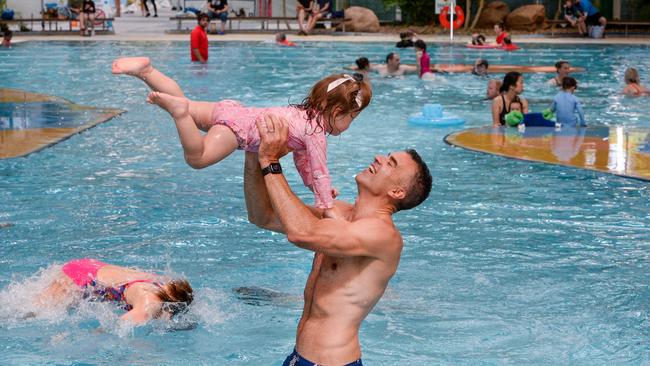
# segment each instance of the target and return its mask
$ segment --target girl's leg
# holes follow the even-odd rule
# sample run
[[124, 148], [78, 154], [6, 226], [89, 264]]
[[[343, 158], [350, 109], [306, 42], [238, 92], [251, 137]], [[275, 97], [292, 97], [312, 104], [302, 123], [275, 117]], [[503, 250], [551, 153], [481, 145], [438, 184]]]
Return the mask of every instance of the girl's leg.
[[[112, 71], [115, 74], [126, 74], [134, 76], [144, 81], [153, 91], [157, 91], [177, 97], [186, 98], [180, 87], [175, 81], [151, 66], [149, 58], [145, 57], [134, 57], [132, 58], [123, 58], [117, 59], [113, 62]], [[199, 128], [206, 131], [210, 128], [214, 103], [210, 102], [200, 102], [189, 100], [189, 112]]]
[[[222, 125], [216, 125], [211, 127], [206, 135], [202, 134], [197, 126], [197, 121], [195, 121], [190, 113], [190, 100], [174, 96], [159, 92], [151, 92], [147, 99], [149, 103], [156, 104], [168, 112], [174, 118], [183, 149], [186, 162], [193, 168], [200, 169], [216, 163], [222, 160], [238, 148], [238, 142], [234, 132], [227, 127]], [[202, 109], [209, 108], [211, 104], [195, 104], [193, 108], [199, 110], [195, 113], [204, 114], [208, 112]], [[204, 102], [192, 102], [195, 103], [206, 103]]]
[[115, 60], [112, 65], [112, 72], [115, 74], [125, 74], [137, 77], [146, 83], [153, 91], [157, 91], [177, 97], [185, 97], [180, 87], [177, 82], [160, 72], [152, 66], [148, 57], [131, 57], [127, 58], [120, 58]]
[[153, 6], [154, 12], [154, 17], [155, 17], [159, 16], [157, 14], [157, 8], [155, 0], [151, 0]]

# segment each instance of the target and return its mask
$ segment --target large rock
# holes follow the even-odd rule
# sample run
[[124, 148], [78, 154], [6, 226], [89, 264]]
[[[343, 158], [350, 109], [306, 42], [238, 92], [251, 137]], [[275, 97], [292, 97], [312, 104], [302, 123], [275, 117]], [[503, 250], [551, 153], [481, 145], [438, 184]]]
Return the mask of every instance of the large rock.
[[506, 18], [506, 29], [511, 30], [518, 30], [533, 31], [543, 27], [546, 17], [545, 7], [542, 5], [524, 5], [511, 12]]
[[379, 20], [375, 13], [371, 10], [366, 8], [355, 6], [345, 9], [345, 30], [355, 32], [379, 32], [380, 28]]
[[484, 8], [478, 21], [476, 27], [480, 29], [492, 29], [494, 25], [499, 23], [503, 23], [510, 10], [508, 6], [505, 2], [498, 1], [491, 2]]

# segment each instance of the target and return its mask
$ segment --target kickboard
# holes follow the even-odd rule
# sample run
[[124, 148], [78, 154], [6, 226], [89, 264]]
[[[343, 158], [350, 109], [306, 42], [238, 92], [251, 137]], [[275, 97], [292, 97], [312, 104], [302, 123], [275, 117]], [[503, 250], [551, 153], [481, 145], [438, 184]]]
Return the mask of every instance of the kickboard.
[[109, 120], [118, 115], [125, 111], [118, 109], [89, 107], [75, 104], [65, 99], [44, 94], [33, 93], [14, 89], [0, 89], [0, 159], [4, 159], [24, 156], [55, 144], [75, 134]]
[[650, 129], [630, 128], [619, 126], [590, 126], [585, 128], [565, 127], [558, 129], [551, 127], [528, 127], [522, 132], [516, 128], [496, 127], [488, 126], [468, 129], [449, 134], [444, 139], [448, 144], [479, 152], [528, 161], [552, 164], [597, 171], [635, 179], [650, 181]]

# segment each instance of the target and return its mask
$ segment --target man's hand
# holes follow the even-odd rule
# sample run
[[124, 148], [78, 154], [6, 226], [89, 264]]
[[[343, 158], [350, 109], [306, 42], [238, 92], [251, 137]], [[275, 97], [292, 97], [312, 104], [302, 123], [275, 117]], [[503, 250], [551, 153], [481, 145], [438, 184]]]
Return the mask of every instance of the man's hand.
[[280, 158], [287, 154], [290, 151], [287, 145], [288, 135], [288, 123], [285, 118], [271, 114], [265, 115], [263, 120], [258, 120], [256, 124], [260, 135], [260, 145], [258, 153], [258, 159], [261, 167], [267, 166], [273, 162], [278, 162]]

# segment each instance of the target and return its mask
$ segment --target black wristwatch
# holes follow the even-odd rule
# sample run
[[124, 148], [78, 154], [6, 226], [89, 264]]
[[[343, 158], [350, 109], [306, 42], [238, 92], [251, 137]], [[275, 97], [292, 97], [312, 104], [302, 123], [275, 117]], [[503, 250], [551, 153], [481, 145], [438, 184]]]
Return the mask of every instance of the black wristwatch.
[[262, 169], [262, 175], [264, 176], [270, 173], [273, 174], [282, 174], [282, 168], [280, 164], [280, 163], [275, 162]]

